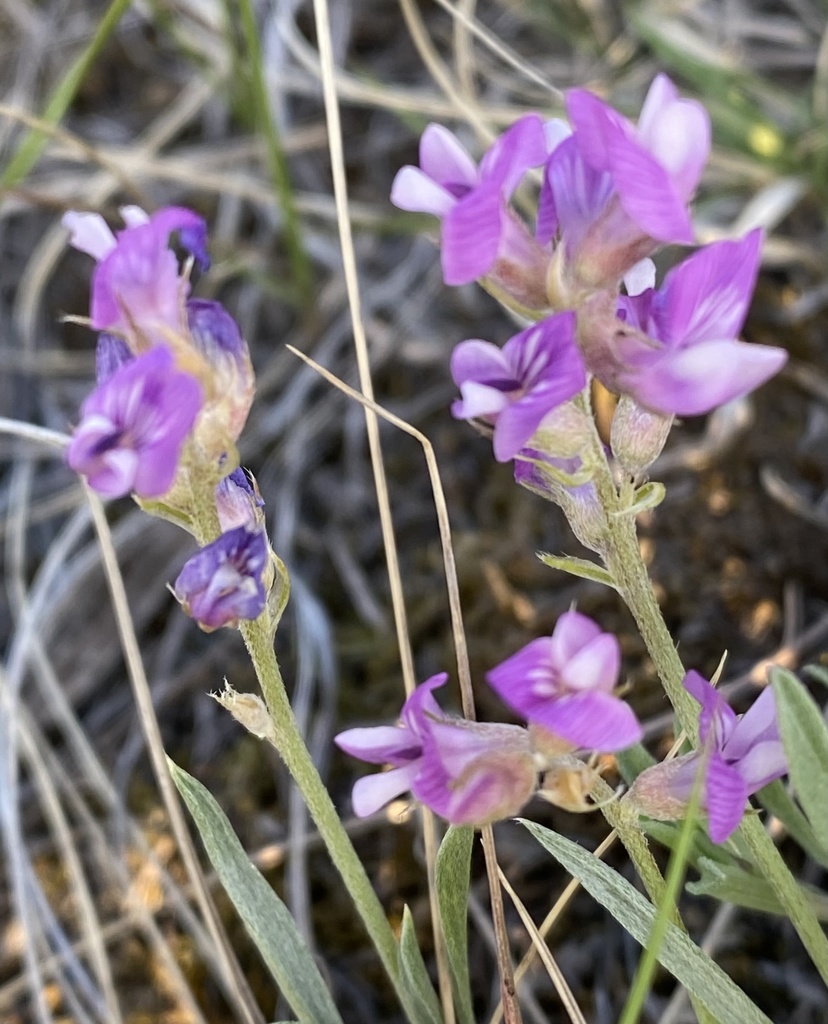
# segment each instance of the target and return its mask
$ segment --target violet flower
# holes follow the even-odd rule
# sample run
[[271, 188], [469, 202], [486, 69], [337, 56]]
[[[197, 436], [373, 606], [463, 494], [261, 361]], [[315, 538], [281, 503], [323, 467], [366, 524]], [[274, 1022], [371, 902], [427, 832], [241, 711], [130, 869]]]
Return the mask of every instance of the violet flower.
[[173, 593], [188, 615], [195, 619], [200, 627], [208, 632], [224, 626], [236, 627], [240, 620], [254, 620], [264, 611], [267, 597], [264, 578], [269, 562], [269, 546], [263, 529], [241, 526], [221, 534], [218, 539], [202, 548], [186, 562], [174, 584]]
[[585, 615], [572, 611], [560, 616], [551, 637], [535, 639], [486, 675], [487, 680], [503, 701], [529, 722], [540, 726], [578, 748], [611, 752], [621, 750], [640, 741], [643, 734], [635, 715], [627, 704], [613, 695], [620, 668], [620, 647], [615, 636], [602, 632], [597, 624]]
[[349, 729], [335, 737], [336, 744], [349, 754], [369, 763], [392, 765], [391, 770], [362, 778], [355, 784], [352, 795], [354, 812], [361, 817], [371, 814], [409, 789], [415, 798], [452, 823], [480, 825], [517, 812], [536, 789], [536, 773], [527, 733], [521, 727], [471, 722], [445, 715], [433, 697], [432, 691], [446, 683], [447, 675], [442, 672], [419, 685], [403, 706], [400, 726]]
[[263, 512], [264, 502], [254, 479], [244, 468], [239, 467], [222, 479], [216, 487], [215, 494], [216, 508], [221, 532], [225, 533], [240, 526], [254, 527], [262, 524], [264, 516]]
[[401, 713], [401, 725], [353, 728], [338, 734], [333, 741], [345, 752], [368, 763], [392, 766], [392, 770], [364, 777], [357, 781], [352, 791], [352, 803], [355, 814], [359, 817], [368, 816], [411, 788], [422, 765], [424, 741], [430, 717], [435, 720], [444, 718], [443, 713], [432, 694], [433, 690], [445, 684], [448, 678], [445, 672], [430, 678], [416, 688], [404, 703]]
[[768, 686], [744, 715], [739, 718], [712, 685], [697, 672], [689, 671], [682, 684], [701, 705], [699, 732], [703, 749], [648, 768], [638, 777], [629, 794], [630, 802], [648, 816], [661, 820], [671, 820], [682, 817], [690, 800], [698, 773], [703, 770], [701, 806], [708, 816], [708, 829], [711, 840], [716, 843], [724, 843], [736, 829], [744, 814], [748, 797], [786, 773], [788, 768], [779, 733], [773, 692]]
[[501, 462], [509, 461], [527, 444], [548, 414], [584, 388], [586, 379], [582, 358], [575, 342], [575, 313], [569, 312], [553, 316], [511, 338], [502, 348], [478, 339], [464, 341], [455, 348], [451, 360], [451, 373], [463, 396], [453, 404], [452, 414], [459, 419], [481, 418], [494, 426], [493, 448], [496, 459]]
[[667, 274], [661, 289], [619, 298], [618, 317], [622, 322], [611, 349], [587, 345], [586, 360], [607, 386], [628, 395], [653, 412], [662, 414], [699, 415], [755, 389], [780, 370], [788, 356], [783, 348], [745, 343], [736, 339], [745, 320], [758, 271], [762, 233], [757, 229], [738, 241], [717, 242], [699, 250]]
[[168, 491], [174, 480], [182, 447], [194, 424], [202, 403], [202, 393], [198, 382], [176, 368], [172, 355], [166, 348], [159, 346], [147, 353], [124, 363], [97, 387], [82, 405], [81, 418], [67, 451], [67, 461], [72, 469], [84, 475], [92, 488], [104, 497], [115, 498], [131, 492], [142, 498], [159, 497]]
[[711, 137], [709, 117], [704, 107], [696, 101], [679, 98], [676, 88], [666, 75], [659, 74], [654, 80], [645, 99], [637, 127], [593, 94], [583, 89], [570, 89], [566, 95], [566, 105], [579, 150], [586, 164], [595, 171], [608, 174], [623, 211], [648, 235], [661, 242], [692, 243], [694, 235], [687, 208], [710, 152]]
[[[465, 149], [451, 132], [435, 123], [427, 127], [420, 141], [420, 167], [406, 166], [397, 173], [392, 186], [391, 201], [402, 209], [433, 214], [442, 221], [441, 258], [445, 282], [450, 285], [461, 285], [493, 273], [506, 291], [518, 293], [520, 301], [545, 307], [542, 282], [548, 258], [507, 204], [527, 170], [542, 165], [549, 150], [543, 122], [537, 115], [526, 115], [505, 131], [484, 156], [478, 168]], [[500, 275], [496, 266], [499, 260], [505, 262]]]
[[62, 222], [70, 231], [70, 244], [98, 260], [93, 276], [90, 315], [92, 328], [122, 334], [129, 338], [137, 332], [145, 339], [140, 347], [168, 340], [170, 333], [179, 334], [184, 330], [184, 301], [189, 290], [189, 283], [180, 276], [177, 256], [168, 246], [170, 234], [177, 231], [182, 246], [193, 254], [202, 269], [207, 269], [210, 261], [206, 251], [206, 227], [202, 218], [186, 208], [165, 207], [150, 217], [138, 207], [126, 207], [120, 210], [128, 227], [114, 235], [100, 215], [71, 211], [64, 215]]
[[118, 369], [134, 359], [134, 355], [124, 340], [115, 335], [104, 333], [99, 334], [96, 347], [96, 376], [97, 384], [101, 385], [110, 379]]

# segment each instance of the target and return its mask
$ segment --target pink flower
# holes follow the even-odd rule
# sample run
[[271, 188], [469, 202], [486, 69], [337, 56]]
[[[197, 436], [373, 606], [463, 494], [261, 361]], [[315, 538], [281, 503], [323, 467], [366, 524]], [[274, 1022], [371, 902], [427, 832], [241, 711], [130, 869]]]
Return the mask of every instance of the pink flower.
[[579, 748], [604, 751], [621, 750], [642, 740], [642, 730], [634, 714], [627, 704], [613, 695], [620, 669], [620, 648], [615, 636], [603, 632], [593, 620], [577, 612], [567, 612], [559, 618], [551, 637], [536, 639], [488, 673], [486, 679], [505, 703], [532, 724], [537, 724]]

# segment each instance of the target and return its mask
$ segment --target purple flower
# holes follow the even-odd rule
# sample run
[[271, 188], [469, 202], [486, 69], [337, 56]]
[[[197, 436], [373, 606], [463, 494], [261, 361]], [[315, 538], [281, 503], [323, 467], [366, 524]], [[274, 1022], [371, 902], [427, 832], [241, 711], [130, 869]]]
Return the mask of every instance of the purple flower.
[[[491, 273], [500, 257], [518, 268], [517, 275], [542, 276], [546, 258], [519, 220], [508, 208], [508, 201], [528, 169], [542, 165], [549, 150], [543, 122], [537, 115], [527, 115], [510, 127], [485, 154], [478, 168], [454, 135], [444, 127], [434, 124], [427, 126], [420, 143], [420, 167], [405, 166], [396, 174], [390, 200], [402, 209], [433, 214], [442, 220], [442, 262], [444, 278], [448, 285], [465, 284]], [[527, 289], [535, 293], [538, 288], [536, 281]], [[517, 284], [518, 291], [526, 291], [528, 286]]]
[[480, 418], [494, 425], [494, 454], [498, 461], [504, 462], [514, 457], [532, 438], [545, 416], [584, 388], [586, 379], [583, 363], [574, 338], [575, 314], [568, 312], [551, 317], [511, 338], [502, 348], [481, 340], [468, 340], [456, 346], [451, 359], [451, 373], [463, 397], [452, 406], [452, 415], [462, 419]]
[[411, 786], [412, 796], [452, 824], [481, 826], [516, 814], [537, 789], [537, 771], [527, 730], [515, 725], [469, 722], [461, 718], [430, 722], [424, 741], [422, 764]]
[[186, 302], [187, 323], [192, 342], [206, 364], [202, 377], [206, 392], [205, 411], [201, 426], [199, 440], [206, 451], [225, 451], [241, 434], [253, 401], [255, 380], [248, 348], [235, 321], [219, 302], [192, 298]]
[[400, 726], [349, 729], [335, 737], [336, 744], [349, 754], [369, 763], [392, 765], [392, 770], [361, 778], [354, 786], [352, 800], [355, 813], [361, 817], [374, 813], [393, 799], [410, 790], [415, 798], [454, 824], [482, 824], [517, 812], [536, 789], [536, 770], [526, 731], [516, 726], [475, 723], [444, 715], [431, 692], [446, 682], [447, 674], [433, 676], [417, 688], [403, 706]]
[[67, 460], [72, 469], [86, 476], [90, 486], [104, 497], [115, 498], [132, 492], [143, 498], [159, 497], [168, 491], [174, 480], [182, 447], [194, 424], [202, 403], [201, 387], [192, 377], [177, 370], [172, 355], [166, 348], [160, 346], [143, 355], [126, 362], [92, 392], [83, 404], [81, 421], [75, 431], [67, 453]]
[[70, 244], [98, 260], [93, 277], [90, 316], [94, 329], [117, 332], [128, 337], [137, 332], [152, 344], [169, 340], [169, 334], [182, 334], [184, 326], [183, 310], [189, 284], [179, 273], [178, 259], [168, 245], [171, 232], [178, 232], [182, 246], [192, 253], [203, 270], [210, 266], [206, 248], [206, 227], [203, 219], [191, 211], [180, 207], [166, 207], [150, 217], [138, 207], [124, 207], [121, 212], [128, 227], [114, 235], [100, 215], [71, 211], [64, 216], [62, 223], [71, 231]]
[[262, 523], [264, 502], [253, 478], [243, 468], [239, 467], [219, 482], [215, 492], [216, 507], [221, 531], [225, 533], [240, 526], [254, 527]]
[[698, 251], [667, 274], [660, 290], [650, 289], [635, 297], [621, 296], [617, 313], [624, 326], [617, 330], [613, 351], [587, 347], [587, 361], [596, 363], [593, 368], [607, 386], [630, 396], [647, 408], [659, 414], [697, 415], [705, 413], [729, 400], [748, 393], [778, 372], [788, 357], [782, 348], [749, 344], [736, 340], [745, 320], [758, 271], [762, 233], [757, 229], [738, 241], [717, 242]]
[[691, 670], [685, 677], [683, 685], [701, 705], [699, 732], [703, 749], [647, 769], [637, 779], [629, 794], [632, 803], [647, 815], [664, 821], [682, 817], [690, 800], [698, 772], [703, 771], [701, 806], [708, 816], [708, 831], [713, 843], [724, 843], [734, 831], [743, 817], [748, 797], [787, 772], [787, 764], [779, 735], [774, 697], [770, 687], [765, 689], [746, 714], [739, 718], [711, 684], [698, 673]]
[[662, 242], [691, 243], [694, 236], [687, 205], [693, 194], [710, 151], [710, 125], [708, 113], [699, 102], [679, 98], [675, 85], [661, 73], [654, 79], [643, 105], [637, 128], [592, 93], [581, 89], [569, 90], [566, 96], [567, 110], [574, 129], [578, 148], [586, 164], [595, 171], [608, 174], [623, 210], [647, 235]]
[[359, 779], [353, 788], [352, 801], [355, 814], [360, 817], [368, 816], [411, 788], [422, 763], [425, 736], [431, 719], [441, 719], [445, 716], [432, 695], [433, 690], [445, 684], [448, 677], [445, 672], [430, 678], [419, 686], [404, 703], [401, 713], [401, 725], [348, 729], [335, 737], [336, 744], [347, 753], [371, 764], [387, 764], [392, 766], [392, 770]]
[[99, 386], [109, 380], [119, 368], [134, 359], [134, 355], [124, 340], [115, 335], [105, 333], [101, 333], [98, 338], [96, 349], [96, 378]]
[[487, 674], [486, 679], [505, 703], [531, 723], [539, 725], [579, 748], [615, 752], [630, 746], [642, 739], [642, 730], [634, 714], [627, 704], [613, 696], [620, 668], [620, 648], [615, 636], [602, 632], [593, 620], [577, 612], [567, 612], [559, 618], [551, 637], [534, 640]]
[[218, 539], [202, 548], [186, 562], [173, 587], [174, 594], [188, 615], [195, 619], [203, 630], [211, 631], [224, 626], [236, 627], [240, 620], [254, 620], [265, 610], [267, 596], [263, 578], [269, 562], [268, 542], [263, 529], [241, 526], [222, 534]]

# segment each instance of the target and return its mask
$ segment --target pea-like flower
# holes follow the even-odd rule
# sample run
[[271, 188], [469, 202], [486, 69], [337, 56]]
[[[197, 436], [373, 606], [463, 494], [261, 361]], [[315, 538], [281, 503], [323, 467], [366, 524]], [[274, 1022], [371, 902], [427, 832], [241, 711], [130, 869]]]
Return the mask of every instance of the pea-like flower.
[[269, 545], [263, 529], [241, 526], [221, 534], [218, 539], [202, 548], [186, 562], [173, 587], [173, 593], [188, 615], [195, 619], [202, 629], [208, 632], [224, 626], [236, 627], [240, 620], [254, 620], [265, 610], [267, 595], [264, 579], [269, 566]]
[[183, 446], [194, 425], [202, 403], [202, 390], [197, 381], [176, 368], [172, 354], [161, 345], [139, 357], [127, 359], [107, 376], [120, 357], [104, 341], [106, 367], [100, 370], [103, 380], [82, 405], [81, 418], [67, 451], [67, 461], [71, 468], [85, 476], [90, 486], [104, 497], [114, 498], [133, 493], [142, 498], [154, 498], [165, 494], [173, 484]]
[[488, 673], [486, 679], [503, 701], [532, 725], [538, 725], [577, 748], [611, 752], [621, 750], [642, 740], [642, 730], [631, 708], [613, 694], [620, 671], [620, 647], [616, 637], [603, 631], [591, 618], [572, 610], [560, 617], [551, 636], [534, 640]]
[[502, 349], [488, 342], [474, 339], [461, 342], [452, 353], [451, 373], [463, 396], [452, 407], [453, 415], [461, 419], [481, 419], [494, 426], [493, 448], [496, 460], [503, 462], [512, 459], [531, 439], [547, 415], [584, 388], [586, 380], [583, 362], [575, 341], [575, 315], [569, 312], [553, 316], [523, 331], [506, 342]]
[[390, 200], [401, 209], [432, 214], [441, 219], [441, 255], [444, 278], [448, 285], [463, 284], [489, 276], [498, 287], [524, 305], [546, 307], [543, 284], [548, 257], [507, 203], [527, 171], [544, 163], [550, 144], [543, 121], [536, 115], [526, 115], [505, 131], [488, 151], [478, 167], [456, 137], [444, 126], [428, 125], [420, 141], [420, 167], [405, 166], [396, 174]]
[[454, 824], [481, 825], [517, 812], [534, 792], [537, 782], [536, 771], [527, 731], [516, 726], [472, 722], [446, 715], [434, 699], [432, 691], [446, 683], [447, 675], [443, 673], [432, 677], [418, 687], [403, 705], [400, 726], [348, 729], [334, 738], [337, 745], [349, 754], [369, 763], [391, 765], [391, 770], [362, 778], [353, 786], [352, 801], [354, 812], [361, 817], [373, 813], [395, 798], [408, 791], [418, 800]]
[[648, 235], [661, 242], [692, 243], [694, 235], [687, 207], [697, 185], [710, 151], [711, 140], [710, 119], [704, 107], [696, 101], [680, 98], [674, 85], [665, 74], [658, 74], [645, 97], [637, 127], [591, 92], [581, 89], [568, 90], [566, 104], [579, 150], [586, 164], [594, 170], [608, 175], [625, 214]]
[[712, 685], [697, 672], [691, 671], [684, 677], [683, 686], [701, 705], [699, 724], [701, 750], [650, 767], [638, 776], [626, 799], [641, 812], [658, 820], [675, 820], [684, 816], [698, 776], [702, 771], [701, 809], [708, 815], [708, 829], [711, 840], [716, 843], [724, 843], [738, 826], [745, 812], [748, 797], [786, 773], [788, 768], [779, 733], [774, 695], [770, 687], [766, 688], [743, 716], [738, 717]]
[[[781, 369], [788, 357], [784, 349], [738, 341], [750, 303], [758, 271], [762, 233], [757, 229], [740, 240], [714, 243], [698, 251], [666, 275], [662, 288], [619, 298], [617, 330], [608, 347], [598, 338], [595, 345], [587, 344], [587, 361], [606, 385], [629, 396], [658, 414], [699, 415], [757, 388]], [[612, 336], [605, 331], [604, 340]]]
[[203, 270], [210, 266], [206, 248], [206, 225], [202, 218], [186, 208], [167, 207], [150, 216], [138, 207], [130, 206], [120, 210], [127, 227], [114, 234], [100, 215], [71, 211], [64, 215], [62, 222], [70, 231], [70, 245], [94, 257], [97, 262], [93, 275], [90, 317], [93, 328], [123, 335], [134, 342], [133, 348], [137, 351], [182, 333], [185, 327], [184, 304], [190, 285], [180, 273], [176, 255], [169, 247], [170, 234], [177, 232], [182, 246], [192, 253]]

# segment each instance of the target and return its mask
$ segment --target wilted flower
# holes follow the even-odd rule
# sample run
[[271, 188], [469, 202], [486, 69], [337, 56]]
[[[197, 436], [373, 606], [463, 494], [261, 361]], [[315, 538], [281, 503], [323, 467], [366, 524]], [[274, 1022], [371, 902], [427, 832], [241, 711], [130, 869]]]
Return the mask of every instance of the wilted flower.
[[613, 695], [620, 669], [620, 647], [615, 636], [603, 632], [593, 620], [577, 612], [567, 612], [559, 618], [551, 637], [536, 639], [488, 673], [486, 679], [503, 701], [529, 722], [540, 726], [578, 748], [611, 752], [623, 749], [641, 740], [643, 731], [629, 705]]
[[714, 843], [724, 843], [735, 830], [744, 814], [748, 797], [787, 772], [787, 764], [779, 734], [774, 696], [770, 687], [766, 688], [747, 712], [740, 719], [712, 685], [697, 672], [691, 671], [685, 676], [683, 685], [702, 707], [699, 723], [699, 732], [702, 749], [678, 758], [652, 766], [638, 776], [627, 798], [639, 811], [658, 820], [673, 820], [684, 816], [698, 775], [702, 771], [701, 809], [708, 815], [708, 831]]
[[166, 493], [173, 483], [183, 445], [194, 424], [202, 402], [201, 387], [192, 377], [178, 370], [169, 351], [160, 346], [143, 355], [125, 362], [95, 389], [82, 405], [81, 418], [67, 452], [67, 460], [72, 469], [86, 476], [90, 486], [104, 497], [113, 498], [133, 493], [142, 498], [158, 497]]
[[628, 395], [647, 408], [660, 414], [699, 415], [755, 389], [780, 370], [788, 356], [782, 348], [744, 343], [736, 339], [744, 323], [758, 271], [761, 231], [755, 230], [739, 241], [714, 243], [698, 251], [667, 274], [661, 289], [618, 299], [618, 317], [621, 322], [609, 347], [587, 342], [587, 362], [607, 386]]
[[420, 167], [406, 166], [397, 173], [392, 188], [391, 201], [402, 209], [433, 214], [442, 220], [441, 255], [445, 283], [458, 286], [485, 276], [524, 306], [546, 308], [544, 281], [548, 256], [507, 204], [528, 169], [542, 165], [546, 158], [549, 144], [543, 122], [537, 115], [526, 115], [509, 128], [486, 153], [478, 167], [453, 134], [441, 125], [428, 125], [420, 142]]
[[206, 632], [225, 626], [236, 627], [240, 620], [254, 620], [264, 611], [267, 595], [264, 580], [269, 564], [269, 547], [264, 530], [260, 528], [250, 529], [242, 526], [219, 535], [218, 539], [202, 548], [186, 562], [173, 587], [174, 594], [185, 610]]
[[453, 415], [462, 419], [479, 418], [494, 426], [493, 448], [496, 459], [502, 462], [513, 458], [532, 438], [545, 416], [583, 389], [586, 379], [583, 363], [574, 338], [575, 315], [568, 312], [551, 317], [511, 338], [501, 349], [490, 343], [475, 339], [460, 343], [452, 354], [451, 373], [463, 397], [452, 406]]
[[71, 211], [64, 215], [62, 222], [70, 231], [70, 244], [98, 260], [93, 276], [90, 315], [92, 327], [98, 330], [116, 332], [130, 339], [137, 351], [157, 343], [184, 332], [184, 304], [190, 285], [180, 274], [176, 255], [169, 247], [170, 234], [177, 231], [182, 246], [193, 254], [202, 269], [208, 269], [209, 260], [206, 250], [206, 225], [202, 218], [186, 208], [167, 207], [150, 216], [136, 206], [123, 207], [121, 213], [128, 227], [114, 235], [100, 215]]
[[447, 674], [433, 676], [418, 687], [403, 705], [400, 726], [349, 729], [334, 738], [337, 745], [351, 755], [373, 764], [390, 764], [393, 770], [361, 778], [354, 786], [352, 801], [357, 816], [369, 815], [409, 789], [415, 798], [452, 823], [480, 825], [517, 812], [530, 797], [536, 786], [536, 771], [526, 731], [516, 726], [476, 723], [445, 715], [434, 699], [432, 691], [446, 682]]

